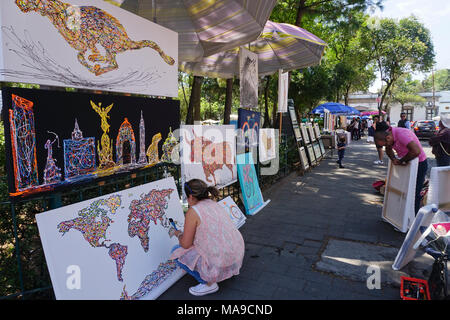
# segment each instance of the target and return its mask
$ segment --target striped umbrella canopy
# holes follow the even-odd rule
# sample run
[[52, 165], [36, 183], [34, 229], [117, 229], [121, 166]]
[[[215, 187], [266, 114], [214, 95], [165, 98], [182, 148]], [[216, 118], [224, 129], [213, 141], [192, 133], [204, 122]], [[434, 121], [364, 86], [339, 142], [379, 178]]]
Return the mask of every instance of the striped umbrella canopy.
[[[291, 70], [304, 68], [315, 65], [320, 64], [326, 44], [325, 42], [313, 34], [299, 27], [283, 23], [276, 23], [271, 21], [267, 21], [262, 33], [255, 41], [249, 43], [244, 47], [258, 55], [258, 71], [260, 76], [272, 74], [280, 69], [286, 72]], [[239, 76], [239, 48], [235, 48], [230, 50], [206, 57], [198, 62], [186, 62], [180, 64], [180, 70], [195, 75], [216, 78], [231, 78], [235, 76]]]
[[278, 0], [146, 0], [108, 0], [120, 5], [120, 7], [179, 33], [179, 61], [198, 61], [203, 57], [234, 48], [254, 40], [259, 36], [275, 5]]

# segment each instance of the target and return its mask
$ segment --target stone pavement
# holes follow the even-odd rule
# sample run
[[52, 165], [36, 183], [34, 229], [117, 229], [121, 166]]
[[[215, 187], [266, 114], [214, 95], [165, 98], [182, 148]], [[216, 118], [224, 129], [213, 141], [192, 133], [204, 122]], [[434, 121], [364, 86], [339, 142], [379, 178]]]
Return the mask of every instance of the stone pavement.
[[[243, 265], [239, 275], [219, 283], [220, 290], [216, 293], [202, 297], [195, 297], [189, 294], [188, 288], [197, 284], [193, 278], [186, 275], [165, 292], [158, 299], [187, 300], [242, 300], [259, 299], [263, 300], [322, 299], [352, 300], [357, 299], [400, 299], [398, 282], [389, 280], [407, 274], [424, 278], [423, 270], [430, 269], [432, 261], [424, 256], [419, 259], [422, 264], [405, 273], [392, 271], [391, 266], [405, 236], [381, 219], [383, 197], [375, 192], [371, 183], [385, 178], [387, 166], [372, 164], [378, 158], [374, 145], [366, 143], [364, 139], [349, 145], [343, 161], [344, 169], [338, 169], [336, 152], [303, 176], [293, 173], [264, 192], [264, 199], [271, 199], [269, 205], [256, 215], [248, 217], [247, 221], [240, 229], [245, 241], [246, 249]], [[366, 282], [368, 277], [367, 266], [377, 264], [381, 269], [381, 289], [368, 290]], [[431, 155], [429, 147], [426, 152]]]

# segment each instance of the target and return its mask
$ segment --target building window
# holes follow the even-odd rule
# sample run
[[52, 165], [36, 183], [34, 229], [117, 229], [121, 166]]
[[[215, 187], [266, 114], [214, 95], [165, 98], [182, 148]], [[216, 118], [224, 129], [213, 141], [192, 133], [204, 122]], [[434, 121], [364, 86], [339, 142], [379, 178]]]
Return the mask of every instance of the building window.
[[427, 108], [426, 111], [426, 120], [432, 120], [432, 119], [434, 116], [434, 109], [430, 108]]

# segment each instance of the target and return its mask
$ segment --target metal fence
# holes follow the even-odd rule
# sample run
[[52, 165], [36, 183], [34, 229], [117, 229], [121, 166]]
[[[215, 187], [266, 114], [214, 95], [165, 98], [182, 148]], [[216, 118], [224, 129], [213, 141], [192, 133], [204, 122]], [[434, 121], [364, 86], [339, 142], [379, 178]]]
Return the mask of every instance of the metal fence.
[[[42, 212], [112, 193], [164, 178], [169, 174], [174, 177], [180, 195], [181, 191], [180, 166], [167, 164], [159, 164], [153, 167], [141, 170], [135, 173], [109, 177], [88, 185], [74, 187], [70, 190], [32, 198], [22, 199], [7, 199], [7, 190], [6, 177], [0, 178], [0, 193], [5, 199], [0, 204], [0, 299], [55, 299], [36, 222], [35, 215]], [[260, 176], [261, 167], [258, 163], [257, 169], [261, 190], [265, 189], [295, 170], [295, 164], [299, 161], [295, 140], [291, 137], [283, 135], [280, 144], [280, 169], [276, 175]], [[242, 209], [239, 181], [220, 190], [220, 198], [231, 196]]]

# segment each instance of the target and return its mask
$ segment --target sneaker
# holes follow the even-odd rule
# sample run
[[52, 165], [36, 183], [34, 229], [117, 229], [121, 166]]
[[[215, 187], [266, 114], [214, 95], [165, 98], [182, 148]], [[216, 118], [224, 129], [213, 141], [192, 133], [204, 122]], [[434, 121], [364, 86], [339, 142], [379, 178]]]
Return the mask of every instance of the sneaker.
[[192, 295], [197, 296], [201, 296], [213, 293], [218, 291], [219, 287], [218, 287], [217, 283], [213, 283], [210, 287], [206, 284], [198, 284], [197, 286], [191, 287], [190, 286], [189, 291]]
[[375, 163], [373, 164], [377, 164], [382, 165], [384, 162], [380, 160], [377, 160], [373, 162]]
[[345, 166], [340, 165], [339, 168], [345, 168]]

